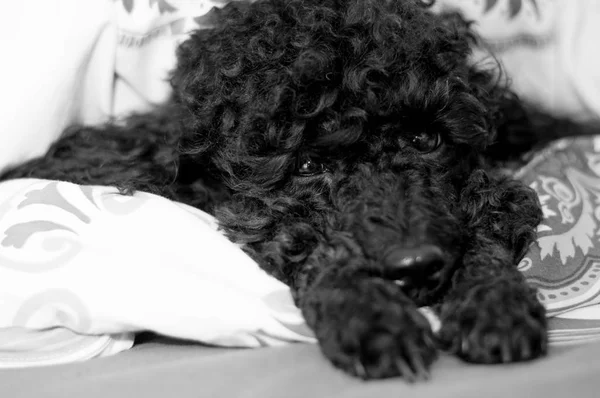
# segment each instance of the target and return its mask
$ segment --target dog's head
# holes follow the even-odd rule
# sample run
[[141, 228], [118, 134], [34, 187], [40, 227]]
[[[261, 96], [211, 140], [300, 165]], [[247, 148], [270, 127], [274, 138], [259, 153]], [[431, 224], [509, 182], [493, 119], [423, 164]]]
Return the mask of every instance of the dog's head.
[[348, 262], [396, 279], [424, 269], [431, 288], [440, 285], [440, 271], [451, 269], [460, 257], [466, 235], [460, 203], [461, 192], [480, 164], [480, 154], [494, 138], [500, 104], [506, 93], [492, 74], [476, 68], [468, 62], [473, 39], [467, 23], [455, 15], [433, 16], [423, 2], [414, 0], [260, 0], [253, 3], [235, 2], [213, 12], [215, 28], [195, 32], [178, 50], [178, 67], [172, 78], [176, 99], [188, 112], [182, 146], [188, 155], [210, 160], [234, 194], [232, 200], [216, 210], [219, 220], [232, 239], [243, 244], [262, 265], [288, 283], [295, 284], [296, 270], [309, 261], [319, 267], [319, 256], [348, 257]]

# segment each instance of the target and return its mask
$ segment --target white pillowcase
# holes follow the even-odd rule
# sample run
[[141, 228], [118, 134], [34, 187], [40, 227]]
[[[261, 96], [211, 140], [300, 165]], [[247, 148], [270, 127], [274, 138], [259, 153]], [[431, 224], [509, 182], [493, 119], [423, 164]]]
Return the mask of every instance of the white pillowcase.
[[[438, 0], [436, 7], [440, 9], [457, 9], [470, 20], [476, 21], [474, 27], [487, 43], [489, 47], [503, 64], [516, 92], [556, 115], [565, 115], [585, 120], [600, 118], [600, 56], [597, 42], [600, 35], [600, 1], [593, 0]], [[477, 57], [488, 55], [480, 52]]]
[[204, 26], [196, 17], [202, 16], [214, 6], [222, 6], [227, 2], [215, 0], [29, 0], [5, 2], [0, 13], [0, 88], [0, 170], [42, 155], [69, 125], [77, 123], [98, 124], [114, 116], [121, 116], [134, 111], [142, 111], [166, 100], [171, 92], [168, 82], [168, 74], [175, 64], [175, 49], [191, 30]]
[[[20, 179], [0, 183], [0, 332], [0, 367], [28, 366], [82, 360], [129, 348], [133, 341], [133, 332], [148, 330], [168, 336], [223, 346], [257, 347], [297, 341], [310, 342], [314, 340], [299, 311], [293, 304], [289, 288], [263, 271], [239, 248], [218, 232], [215, 220], [205, 212], [153, 195], [140, 192], [132, 196], [119, 195], [115, 188], [82, 186], [58, 181]], [[57, 332], [58, 327], [69, 331]]]
[[114, 23], [114, 5], [106, 0], [28, 0], [3, 2], [0, 17], [0, 53], [2, 58], [0, 72], [0, 169], [42, 155], [53, 141], [57, 139], [67, 125], [79, 122], [96, 123], [106, 118], [110, 114], [112, 105], [112, 91], [116, 45], [116, 27]]

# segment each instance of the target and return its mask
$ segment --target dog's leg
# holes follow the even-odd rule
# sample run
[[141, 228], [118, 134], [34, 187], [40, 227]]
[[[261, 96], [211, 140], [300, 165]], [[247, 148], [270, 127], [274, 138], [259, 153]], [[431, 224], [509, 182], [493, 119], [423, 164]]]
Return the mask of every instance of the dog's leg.
[[[265, 243], [249, 243], [244, 246], [247, 253], [257, 260], [263, 269], [290, 286], [297, 306], [301, 309], [309, 327], [314, 331], [323, 353], [334, 365], [348, 373], [367, 379], [401, 376], [408, 380], [427, 378], [429, 367], [438, 355], [433, 333], [428, 322], [415, 305], [394, 281], [379, 274], [381, 264], [371, 264], [365, 256], [361, 247], [351, 233], [329, 230], [323, 234], [323, 228], [316, 228], [301, 220], [288, 220], [279, 224], [275, 238]], [[241, 217], [227, 216], [224, 208], [216, 212], [226, 224], [230, 237], [237, 241], [258, 240], [249, 230], [240, 231], [235, 228]], [[261, 234], [267, 229], [257, 228], [254, 233]], [[261, 219], [255, 218], [252, 222], [257, 225]]]
[[177, 166], [176, 139], [169, 130], [170, 119], [163, 117], [157, 113], [132, 116], [123, 123], [111, 123], [95, 126], [73, 126], [65, 130], [62, 137], [57, 140], [44, 155], [4, 171], [0, 177], [1, 180], [20, 178], [37, 178], [56, 179], [81, 184], [114, 185], [122, 187], [124, 191], [142, 189], [154, 191], [156, 186], [167, 185], [174, 175]]
[[492, 179], [484, 171], [475, 172], [463, 194], [462, 206], [472, 237], [461, 265], [455, 273], [450, 290], [440, 308], [441, 327], [440, 338], [448, 350], [471, 362], [484, 363], [510, 362], [532, 359], [544, 354], [547, 349], [547, 343], [545, 310], [537, 299], [535, 289], [529, 287], [516, 265], [535, 236], [535, 228], [542, 219], [535, 193], [517, 181], [506, 179]]
[[323, 353], [336, 366], [351, 374], [367, 379], [402, 376], [409, 381], [427, 378], [430, 366], [437, 356], [433, 334], [428, 322], [415, 305], [402, 291], [401, 287], [392, 281], [369, 273], [360, 250], [350, 236], [340, 233], [329, 238], [328, 244], [322, 244], [314, 251], [298, 279], [296, 288], [300, 289], [299, 305], [309, 325], [314, 331]]
[[117, 186], [123, 193], [130, 194], [136, 191], [143, 191], [161, 195], [209, 211], [217, 203], [221, 203], [230, 196], [227, 190], [211, 172], [210, 166], [198, 156], [180, 155], [179, 144], [180, 119], [167, 106], [152, 113], [131, 116], [122, 123], [109, 123], [97, 126], [75, 126], [68, 129], [60, 139], [51, 146], [45, 155], [3, 171], [0, 175], [0, 181], [19, 178], [39, 178], [66, 181], [84, 185], [96, 185]]
[[[419, 279], [428, 275], [428, 267], [440, 267], [444, 262], [425, 256], [411, 265], [410, 252], [434, 245], [457, 251], [450, 261], [458, 256], [460, 223], [449, 209], [457, 198], [440, 187], [445, 187], [430, 169], [416, 166], [404, 173], [377, 173], [370, 167], [364, 166], [337, 186], [332, 194], [332, 205], [318, 194], [310, 201], [279, 200], [266, 207], [237, 197], [217, 211], [218, 218], [232, 240], [245, 244], [245, 249], [265, 270], [290, 286], [308, 324], [314, 331], [323, 352], [337, 367], [362, 378], [377, 378], [401, 376], [408, 380], [426, 377], [437, 352], [430, 324], [418, 309], [417, 300], [424, 301], [417, 287]], [[333, 206], [326, 214], [307, 212], [311, 208], [323, 208], [328, 205]], [[423, 203], [422, 195], [428, 195], [429, 202]]]

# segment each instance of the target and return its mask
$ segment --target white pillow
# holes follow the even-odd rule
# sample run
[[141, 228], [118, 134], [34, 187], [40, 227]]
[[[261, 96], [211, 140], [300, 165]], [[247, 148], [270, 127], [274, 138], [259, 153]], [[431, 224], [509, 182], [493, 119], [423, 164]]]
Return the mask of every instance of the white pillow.
[[[476, 21], [474, 27], [484, 39], [489, 48], [503, 64], [516, 92], [525, 98], [535, 102], [554, 114], [571, 116], [580, 119], [600, 118], [600, 54], [597, 42], [600, 35], [600, 1], [594, 0], [437, 0], [436, 9], [457, 9], [470, 20]], [[478, 57], [487, 56], [487, 52], [479, 52]]]
[[0, 169], [42, 155], [67, 125], [77, 122], [95, 123], [104, 119], [110, 113], [112, 105], [112, 90], [116, 45], [116, 29], [114, 23], [114, 5], [106, 0], [29, 0], [3, 2], [0, 17], [0, 52], [2, 59], [0, 66], [0, 107]]
[[[111, 337], [121, 350], [129, 348], [133, 341], [133, 332], [148, 330], [168, 336], [224, 346], [251, 347], [282, 344], [292, 341], [314, 341], [299, 311], [293, 304], [288, 287], [263, 271], [239, 248], [218, 232], [215, 220], [205, 212], [153, 195], [140, 192], [131, 197], [118, 195], [115, 188], [82, 186], [56, 181], [21, 179], [0, 183], [0, 330], [0, 366], [25, 366], [88, 359], [92, 348]], [[50, 350], [53, 356], [44, 355], [37, 364], [30, 358], [32, 354]], [[61, 342], [62, 351], [55, 352], [48, 340]], [[71, 333], [57, 335], [56, 328], [67, 328]], [[2, 362], [10, 351], [21, 355]], [[117, 351], [113, 345], [102, 348], [113, 353]], [[101, 349], [92, 356], [103, 354]]]
[[215, 6], [222, 6], [227, 2], [207, 0], [190, 1], [184, 0], [29, 0], [5, 2], [0, 13], [0, 52], [3, 60], [0, 64], [0, 107], [2, 111], [0, 119], [0, 172], [8, 166], [18, 164], [43, 154], [68, 126], [75, 123], [98, 124], [113, 116], [121, 116], [134, 111], [144, 111], [168, 98], [171, 91], [168, 82], [168, 72], [175, 66], [175, 49], [191, 30], [204, 26], [198, 18]]

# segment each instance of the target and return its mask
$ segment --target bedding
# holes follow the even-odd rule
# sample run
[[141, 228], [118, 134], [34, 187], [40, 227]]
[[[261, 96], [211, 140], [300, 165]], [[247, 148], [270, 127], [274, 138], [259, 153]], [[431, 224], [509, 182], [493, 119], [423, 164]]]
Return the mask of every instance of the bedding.
[[600, 35], [600, 2], [593, 0], [440, 0], [436, 2], [437, 9], [455, 9], [474, 22], [474, 28], [484, 40], [481, 47], [475, 51], [474, 62], [484, 62], [491, 55], [502, 63], [514, 89], [522, 97], [555, 114], [568, 116], [583, 120], [598, 119], [600, 115], [600, 73], [600, 54], [597, 50], [597, 39]]
[[427, 382], [411, 385], [400, 379], [362, 382], [334, 369], [322, 356], [314, 344], [298, 344], [254, 350], [238, 350], [215, 348], [184, 343], [150, 340], [116, 356], [75, 364], [0, 371], [0, 396], [15, 398], [63, 397], [114, 398], [146, 397], [209, 398], [302, 398], [309, 397], [346, 398], [388, 398], [407, 397], [430, 398], [531, 398], [598, 397], [600, 365], [600, 344], [590, 344], [583, 347], [552, 347], [548, 357], [540, 361], [502, 366], [473, 366], [443, 355], [434, 366], [432, 378]]
[[[55, 0], [5, 1], [0, 16], [0, 54], [10, 62], [0, 62], [0, 109], [5, 110], [0, 122], [0, 171], [7, 166], [28, 160], [43, 153], [60, 134], [65, 126], [75, 123], [97, 123], [135, 111], [147, 110], [169, 96], [168, 73], [175, 61], [174, 50], [192, 29], [211, 27], [211, 7], [223, 7], [227, 0]], [[436, 0], [437, 9], [456, 8], [475, 22], [475, 27], [484, 39], [484, 47], [492, 51], [503, 64], [517, 92], [553, 112], [585, 119], [600, 117], [600, 100], [596, 94], [600, 88], [600, 54], [596, 50], [600, 27], [600, 2], [593, 0]], [[489, 52], [479, 48], [475, 61], [480, 62]]]
[[569, 344], [600, 340], [600, 239], [600, 137], [584, 137], [557, 141], [539, 153], [522, 169], [515, 175], [536, 191], [542, 205], [544, 220], [538, 227], [538, 239], [518, 265], [530, 284], [538, 289], [538, 298], [546, 307], [548, 316], [554, 319], [550, 332], [550, 342], [556, 344]]
[[[240, 248], [231, 244], [219, 231], [215, 219], [202, 211], [141, 191], [132, 196], [122, 196], [112, 187], [84, 186], [56, 181], [22, 179], [0, 183], [0, 278], [0, 304], [0, 367], [21, 367], [78, 361], [113, 354], [132, 347], [135, 332], [149, 331], [170, 337], [229, 347], [258, 347], [315, 341], [294, 304], [288, 288], [262, 271]], [[560, 316], [550, 333], [550, 343], [569, 344], [600, 340], [600, 187], [600, 137], [559, 140], [543, 151], [515, 175], [538, 192], [545, 217], [538, 229], [539, 237], [519, 265], [529, 283], [538, 288], [540, 301], [547, 307], [549, 317]], [[440, 324], [430, 310], [423, 308], [435, 330]]]
[[0, 107], [3, 111], [0, 120], [0, 169], [42, 155], [60, 135], [66, 126], [81, 123], [94, 124], [135, 111], [147, 110], [170, 95], [168, 72], [175, 61], [174, 49], [191, 29], [203, 27], [210, 19], [202, 18], [213, 6], [223, 6], [227, 1], [211, 0], [33, 0], [21, 1], [3, 1], [0, 16], [0, 52], [4, 61], [0, 63]]
[[79, 122], [96, 123], [104, 121], [111, 111], [114, 56], [116, 48], [116, 25], [112, 22], [113, 6], [105, 0], [30, 0], [26, 1], [3, 1], [0, 16], [0, 52], [3, 60], [0, 64], [0, 108], [2, 112], [0, 119], [0, 171], [10, 164], [19, 163], [43, 154], [60, 135], [66, 125]]
[[281, 344], [287, 341], [314, 341], [292, 301], [288, 287], [262, 271], [251, 259], [219, 233], [214, 219], [202, 211], [153, 195], [140, 192], [131, 197], [119, 195], [115, 188], [82, 186], [56, 181], [22, 179], [0, 183], [0, 367], [16, 367], [53, 364], [111, 354], [131, 347], [135, 332], [147, 330], [174, 337], [224, 346], [251, 347]]
[[[294, 385], [311, 388], [315, 396], [369, 396], [370, 387], [346, 379], [322, 361], [313, 344], [293, 345], [315, 341], [292, 302], [287, 288], [261, 271], [242, 251], [219, 234], [214, 219], [199, 211], [144, 192], [125, 198], [109, 187], [83, 187], [58, 181], [20, 180], [0, 184], [0, 368], [17, 368], [0, 371], [0, 396], [61, 396], [93, 392], [116, 395], [131, 392], [159, 397], [162, 384], [177, 389], [177, 396], [193, 396], [204, 387], [211, 397], [252, 395], [279, 396], [296, 393]], [[0, 51], [21, 62], [2, 63], [0, 105], [10, 116], [0, 118], [0, 168], [41, 154], [69, 123], [95, 123], [135, 110], [147, 110], [170, 95], [167, 80], [175, 46], [192, 29], [211, 26], [210, 7], [223, 5], [226, 1], [118, 0], [62, 1], [11, 2], [0, 17], [3, 30]], [[503, 367], [472, 367], [444, 357], [432, 387], [419, 387], [424, 394], [467, 397], [490, 387], [506, 392], [507, 379], [528, 391], [546, 391], [546, 396], [594, 385], [593, 372], [599, 368], [600, 346], [592, 343], [588, 349], [565, 347], [600, 340], [600, 190], [600, 141], [595, 138], [560, 141], [541, 153], [516, 175], [536, 190], [544, 206], [545, 222], [539, 227], [540, 239], [519, 265], [550, 313], [551, 357], [532, 364]], [[497, 53], [520, 93], [552, 111], [586, 119], [600, 116], [598, 58], [595, 48], [600, 7], [595, 0], [439, 0], [438, 7], [456, 7], [476, 21], [488, 47]], [[178, 339], [163, 343], [145, 343], [133, 347], [135, 335], [144, 330]], [[400, 382], [381, 382], [377, 391], [398, 392], [407, 387]], [[227, 347], [285, 346], [258, 350], [225, 350], [197, 344]], [[235, 370], [239, 385], [229, 386], [222, 374]], [[37, 73], [39, 59], [47, 60], [46, 73]], [[435, 328], [438, 320], [423, 308]], [[59, 366], [22, 369], [50, 364]]]

